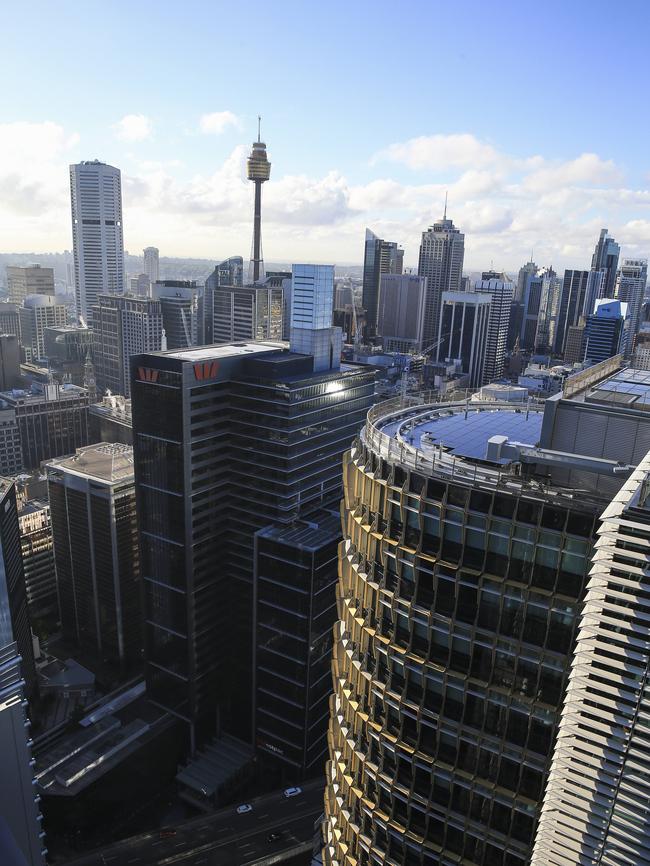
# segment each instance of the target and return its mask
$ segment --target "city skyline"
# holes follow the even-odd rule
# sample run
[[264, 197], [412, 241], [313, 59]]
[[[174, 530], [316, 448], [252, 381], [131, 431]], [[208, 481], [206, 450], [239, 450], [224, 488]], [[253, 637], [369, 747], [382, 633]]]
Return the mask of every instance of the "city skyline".
[[[7, 46], [7, 103], [0, 128], [0, 187], [4, 192], [0, 221], [6, 252], [45, 252], [71, 248], [67, 196], [67, 166], [79, 160], [99, 158], [123, 172], [125, 248], [134, 251], [155, 243], [163, 255], [217, 258], [249, 254], [252, 189], [245, 179], [245, 158], [257, 133], [257, 112], [262, 113], [262, 133], [275, 173], [265, 192], [265, 254], [268, 261], [305, 260], [361, 264], [365, 227], [404, 246], [406, 266], [415, 266], [420, 233], [442, 215], [445, 192], [449, 192], [449, 215], [467, 236], [466, 268], [517, 269], [534, 247], [536, 259], [557, 269], [588, 267], [595, 237], [605, 225], [622, 245], [622, 256], [643, 257], [650, 232], [648, 176], [641, 135], [620, 137], [616, 120], [603, 125], [596, 106], [615, 103], [618, 114], [629, 114], [642, 99], [642, 59], [627, 55], [620, 63], [608, 62], [598, 77], [575, 75], [597, 33], [599, 17], [559, 10], [546, 16], [527, 10], [505, 23], [472, 3], [477, 24], [456, 49], [451, 9], [439, 13], [409, 5], [403, 14], [410, 38], [398, 41], [387, 24], [388, 7], [379, 4], [374, 20], [365, 21], [362, 12], [334, 5], [332, 21], [289, 15], [295, 4], [283, 3], [263, 20], [267, 39], [284, 39], [293, 50], [282, 53], [272, 71], [253, 53], [246, 75], [207, 83], [193, 60], [169, 67], [144, 59], [134, 44], [145, 16], [160, 44], [174, 33], [176, 12], [170, 7], [153, 23], [143, 9], [130, 10], [126, 33], [119, 13], [101, 26], [122, 45], [126, 65], [108, 84], [88, 62], [82, 81], [65, 57], [54, 72], [60, 95], [45, 100], [39, 90], [46, 61], [29, 46]], [[491, 65], [487, 76], [474, 56], [498, 37], [503, 47], [553, 40], [556, 62], [540, 82], [536, 65], [513, 60]], [[308, 48], [317, 26], [320, 40], [353, 39], [363, 24], [374, 39], [375, 52], [355, 43], [351, 56], [327, 65]], [[74, 16], [77, 3], [69, 3], [59, 14], [38, 3], [39, 12], [54, 41], [73, 39], [89, 21]], [[208, 9], [192, 17], [191, 8], [182, 22], [199, 58], [217, 12]], [[398, 100], [400, 111], [387, 119], [356, 95], [370, 78], [382, 92], [382, 101]], [[419, 51], [428, 23], [435, 23], [439, 38], [435, 60]], [[423, 85], [442, 70], [454, 85], [447, 93]], [[622, 38], [629, 22], [624, 16], [608, 20], [610, 39]], [[235, 29], [245, 26], [240, 11], [217, 11]], [[239, 43], [224, 46], [223, 67], [238, 59]], [[82, 41], [75, 64], [89, 56], [93, 46]], [[380, 61], [390, 50], [396, 57], [389, 74]], [[88, 114], [78, 106], [93, 94], [95, 110]], [[499, 101], [487, 98], [486, 87], [500, 93]], [[73, 80], [79, 98], [67, 99]], [[22, 29], [21, 12], [15, 11], [16, 30]], [[566, 91], [562, 104], [556, 99], [559, 86]]]

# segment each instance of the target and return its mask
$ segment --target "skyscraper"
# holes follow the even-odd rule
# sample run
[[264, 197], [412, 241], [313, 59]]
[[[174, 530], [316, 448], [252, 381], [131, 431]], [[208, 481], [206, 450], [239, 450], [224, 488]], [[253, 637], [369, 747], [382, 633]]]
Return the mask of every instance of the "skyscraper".
[[607, 274], [606, 270], [600, 270], [596, 271], [592, 270], [589, 273], [582, 314], [584, 316], [591, 315], [594, 311], [596, 301], [604, 296], [604, 290]]
[[21, 304], [27, 296], [33, 294], [54, 295], [55, 291], [53, 268], [42, 267], [39, 263], [25, 267], [7, 265], [6, 269], [8, 289], [8, 300], [17, 304]]
[[609, 298], [602, 298], [596, 301], [596, 306], [593, 314], [586, 317], [584, 339], [585, 339], [584, 358], [596, 363], [603, 361], [623, 351], [625, 334], [624, 327], [627, 311], [627, 305], [617, 300]]
[[124, 289], [124, 258], [120, 169], [95, 160], [70, 165], [73, 247], [75, 278], [75, 294], [77, 315], [82, 317], [87, 324], [91, 324], [92, 309], [102, 293], [121, 293]]
[[283, 293], [281, 288], [272, 288], [261, 282], [253, 286], [218, 286], [209, 290], [212, 319], [208, 328], [211, 343], [225, 343], [256, 340], [281, 340], [283, 327]]
[[532, 859], [533, 866], [588, 866], [595, 863], [620, 866], [650, 864], [650, 788], [648, 771], [650, 700], [650, 655], [645, 624], [650, 616], [648, 587], [650, 583], [650, 457], [649, 453], [603, 513], [599, 527], [570, 677]]
[[342, 335], [340, 328], [331, 327], [334, 295], [334, 266], [328, 265], [294, 264], [292, 268], [290, 328], [290, 342], [292, 351], [312, 356], [314, 372], [339, 368], [340, 364]]
[[442, 297], [443, 291], [460, 291], [464, 256], [464, 235], [453, 225], [453, 221], [446, 218], [446, 207], [443, 219], [436, 221], [427, 231], [423, 232], [419, 254], [418, 275], [426, 277], [427, 285], [424, 315], [423, 342], [426, 348], [437, 341]]
[[18, 338], [12, 334], [6, 334], [0, 333], [0, 391], [10, 390], [21, 387], [20, 366], [20, 348]]
[[487, 295], [471, 292], [443, 292], [441, 309], [440, 338], [438, 343], [436, 357], [438, 361], [457, 360], [462, 361], [462, 371], [469, 376], [469, 388], [479, 388], [487, 381], [485, 377], [485, 368], [488, 339], [488, 329], [492, 297]]
[[379, 311], [381, 279], [383, 274], [401, 274], [403, 269], [403, 251], [395, 242], [385, 241], [373, 233], [370, 229], [366, 229], [364, 252], [362, 303], [365, 311], [365, 338], [372, 341], [377, 335], [378, 315]]
[[131, 356], [144, 351], [159, 351], [162, 347], [163, 320], [161, 302], [153, 298], [135, 297], [131, 295], [100, 295], [97, 304], [92, 308], [93, 324], [93, 349], [97, 386], [101, 392], [107, 389], [126, 397], [130, 396], [130, 373], [129, 362]]
[[608, 230], [605, 228], [601, 230], [592, 258], [591, 271], [605, 270], [605, 274], [602, 292], [602, 296], [608, 298], [614, 297], [614, 293], [620, 248], [613, 238], [608, 234]]
[[582, 270], [565, 270], [561, 290], [560, 301], [553, 350], [555, 354], [564, 356], [566, 340], [569, 328], [577, 326], [583, 314], [587, 292], [590, 272]]
[[262, 184], [269, 180], [271, 165], [266, 154], [266, 144], [260, 139], [260, 118], [258, 118], [258, 140], [253, 143], [251, 153], [247, 161], [247, 178], [255, 184], [254, 211], [254, 225], [251, 260], [251, 280], [256, 283], [264, 273], [261, 234], [261, 194]]
[[125, 668], [138, 662], [142, 648], [141, 589], [136, 518], [132, 447], [120, 444], [99, 443], [78, 449], [74, 455], [50, 461], [46, 466], [63, 634], [81, 647]]
[[627, 304], [628, 325], [626, 339], [626, 355], [628, 356], [632, 353], [634, 337], [640, 328], [641, 312], [647, 281], [647, 259], [625, 259], [618, 273], [616, 287], [616, 298]]
[[67, 324], [67, 310], [64, 304], [57, 303], [55, 295], [46, 295], [32, 294], [25, 298], [23, 307], [19, 310], [21, 333], [21, 341], [28, 361], [45, 357], [45, 328], [63, 326]]
[[380, 284], [379, 312], [378, 317], [378, 331], [381, 335], [382, 345], [386, 351], [417, 352], [424, 348], [422, 344], [422, 336], [424, 320], [424, 306], [426, 291], [426, 279], [413, 274], [382, 274]]
[[152, 297], [160, 302], [167, 349], [184, 348], [199, 344], [200, 323], [199, 318], [199, 306], [200, 290], [195, 281], [165, 280], [154, 284], [152, 288]]
[[158, 248], [150, 246], [143, 249], [144, 271], [151, 284], [158, 282], [159, 278], [159, 252]]
[[529, 276], [538, 274], [538, 266], [531, 260], [521, 267], [518, 273], [518, 275], [514, 301], [523, 303], [525, 295], [527, 281]]
[[152, 700], [189, 722], [193, 744], [215, 733], [219, 727], [244, 738], [252, 738], [253, 594], [253, 535], [270, 523], [288, 525], [315, 509], [339, 499], [341, 454], [367, 411], [374, 391], [374, 369], [360, 368], [334, 367], [316, 372], [313, 357], [286, 351], [280, 344], [242, 343], [137, 356], [133, 361], [133, 434], [146, 625], [145, 646], [147, 689]]
[[499, 278], [485, 278], [475, 283], [474, 291], [478, 294], [488, 294], [491, 298], [484, 369], [483, 373], [485, 382], [490, 383], [503, 376], [505, 356], [507, 345], [509, 322], [514, 291], [514, 286], [503, 273]]
[[218, 288], [225, 287], [243, 287], [243, 259], [239, 256], [233, 256], [216, 265], [213, 272], [206, 280], [203, 295], [199, 302], [199, 317], [202, 322], [201, 332], [202, 336], [200, 343], [210, 344], [214, 343], [215, 299], [215, 293]]
[[562, 282], [551, 266], [541, 273], [541, 287], [540, 300], [534, 344], [535, 351], [542, 353], [551, 353], [554, 348], [560, 310]]

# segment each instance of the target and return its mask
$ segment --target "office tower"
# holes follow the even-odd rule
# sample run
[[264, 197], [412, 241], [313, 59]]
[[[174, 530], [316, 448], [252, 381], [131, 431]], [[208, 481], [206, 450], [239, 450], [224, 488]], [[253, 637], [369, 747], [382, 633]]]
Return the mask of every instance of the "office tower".
[[32, 294], [25, 298], [23, 307], [19, 309], [21, 336], [21, 342], [25, 350], [27, 361], [38, 359], [45, 357], [44, 334], [46, 327], [52, 327], [63, 326], [67, 324], [67, 310], [64, 304], [57, 303], [54, 295], [38, 295]]
[[125, 669], [137, 663], [141, 655], [142, 633], [140, 571], [136, 521], [133, 458], [131, 446], [114, 443], [100, 443], [77, 449], [75, 454], [51, 461], [46, 466], [63, 634], [85, 649]]
[[627, 305], [619, 301], [608, 298], [600, 298], [596, 303], [594, 314], [586, 317], [585, 326], [585, 336], [584, 358], [596, 364], [620, 353], [624, 346], [624, 326], [627, 313]]
[[492, 298], [490, 295], [470, 292], [442, 292], [441, 320], [439, 329], [440, 337], [437, 347], [436, 360], [441, 361], [461, 360], [462, 364], [462, 372], [469, 376], [469, 387], [477, 389], [486, 383], [485, 373], [486, 355], [488, 343], [488, 331]]
[[45, 328], [43, 338], [45, 356], [48, 360], [50, 370], [63, 379], [79, 386], [85, 386], [86, 364], [92, 359], [93, 329], [76, 325], [64, 325]]
[[186, 348], [199, 344], [199, 307], [200, 291], [195, 281], [166, 280], [156, 282], [152, 287], [152, 297], [160, 302], [167, 349]]
[[633, 341], [635, 336], [639, 329], [641, 321], [641, 312], [647, 281], [647, 259], [624, 259], [617, 278], [616, 291], [616, 299], [627, 304], [628, 314], [628, 321], [626, 351], [628, 356], [632, 353]]
[[342, 335], [340, 329], [331, 327], [332, 319], [334, 284], [334, 265], [323, 265], [296, 264], [292, 266], [290, 340], [292, 351], [313, 356], [313, 372], [338, 368], [340, 364]]
[[459, 291], [461, 282], [464, 256], [464, 235], [453, 225], [453, 221], [446, 218], [446, 207], [443, 219], [435, 222], [427, 231], [423, 232], [419, 254], [418, 275], [426, 277], [427, 281], [423, 335], [424, 347], [434, 345], [439, 336], [438, 332], [442, 295], [443, 291]]
[[260, 125], [258, 121], [258, 140], [254, 142], [247, 163], [247, 178], [255, 184], [254, 210], [254, 226], [251, 259], [250, 263], [251, 269], [250, 279], [254, 282], [258, 281], [264, 272], [261, 235], [261, 196], [262, 184], [269, 180], [271, 167], [266, 151], [266, 145], [260, 140]]
[[8, 291], [8, 301], [20, 305], [28, 295], [34, 294], [47, 295], [54, 295], [55, 291], [53, 268], [45, 267], [36, 264], [25, 267], [15, 266], [6, 266]]
[[59, 615], [57, 586], [54, 559], [50, 507], [47, 501], [20, 497], [18, 504], [18, 519], [28, 610], [32, 622], [47, 620], [54, 623], [58, 621]]
[[146, 351], [159, 351], [162, 347], [163, 318], [160, 300], [123, 295], [100, 295], [97, 304], [92, 308], [93, 328], [93, 356], [97, 387], [101, 392], [108, 391], [130, 397], [130, 378], [129, 361], [131, 356]]
[[546, 268], [541, 275], [541, 293], [534, 344], [535, 351], [542, 353], [551, 353], [555, 343], [561, 300], [562, 281], [558, 277], [552, 268]]
[[[324, 831], [324, 864], [340, 866], [346, 862], [418, 864], [464, 863], [485, 866], [523, 866], [528, 863], [561, 709], [592, 543], [602, 500], [570, 485], [555, 485], [550, 474], [559, 449], [535, 448], [542, 434], [542, 413], [492, 404], [476, 409], [452, 403], [393, 410], [376, 406], [344, 463], [343, 543], [340, 549], [338, 599], [340, 622], [336, 625]], [[617, 460], [595, 461], [567, 454], [565, 464], [609, 473], [608, 480], [616, 480]], [[549, 404], [544, 426], [551, 430], [554, 406]], [[608, 414], [584, 402], [585, 411]]]
[[15, 335], [20, 341], [20, 328], [19, 305], [5, 302], [0, 302], [0, 333]]
[[610, 298], [614, 297], [614, 293], [620, 248], [613, 238], [608, 234], [608, 230], [604, 227], [601, 231], [592, 256], [591, 271], [605, 270], [605, 274], [603, 288], [603, 297]]
[[292, 780], [307, 778], [323, 773], [327, 747], [328, 702], [331, 691], [331, 661], [332, 627], [336, 617], [335, 589], [337, 577], [338, 547], [341, 537], [340, 515], [334, 511], [319, 511], [289, 525], [270, 525], [255, 534], [255, 675], [254, 740], [259, 751], [267, 756], [267, 762], [281, 765]]
[[502, 273], [501, 277], [484, 279], [475, 283], [474, 291], [478, 294], [485, 294], [491, 297], [484, 372], [485, 382], [490, 383], [503, 376], [511, 308], [514, 292], [514, 285]]
[[14, 476], [23, 471], [23, 461], [20, 431], [15, 410], [2, 402], [2, 395], [0, 395], [0, 476]]
[[0, 406], [9, 411], [7, 418], [8, 447], [15, 439], [15, 423], [18, 427], [23, 468], [29, 470], [38, 468], [41, 462], [54, 457], [71, 453], [88, 442], [88, 416], [89, 396], [86, 389], [70, 384], [49, 384], [40, 386], [33, 385], [31, 391], [0, 392]]
[[385, 241], [376, 235], [371, 230], [366, 229], [365, 237], [363, 279], [362, 304], [365, 311], [365, 338], [369, 341], [373, 340], [378, 334], [378, 320], [380, 301], [380, 291], [382, 274], [401, 274], [403, 269], [403, 250], [395, 242]]
[[572, 660], [569, 682], [532, 858], [533, 866], [584, 866], [595, 863], [619, 866], [650, 863], [650, 788], [647, 770], [649, 742], [647, 720], [650, 716], [650, 656], [647, 638], [648, 601], [650, 538], [650, 454], [646, 456], [603, 513], [595, 547], [580, 627]]
[[17, 336], [10, 334], [0, 334], [0, 391], [10, 390], [21, 386], [20, 365], [20, 349]]
[[507, 345], [507, 350], [512, 351], [521, 338], [520, 336], [523, 322], [524, 312], [524, 303], [515, 301], [511, 304], [508, 328]]
[[112, 394], [103, 396], [102, 401], [92, 404], [89, 408], [89, 443], [95, 443], [104, 442], [121, 443], [129, 445], [133, 445], [131, 407], [131, 401], [118, 394]]
[[589, 277], [591, 272], [582, 270], [565, 270], [561, 289], [560, 302], [553, 350], [556, 355], [564, 356], [568, 329], [577, 326], [583, 314], [588, 288]]
[[374, 370], [367, 367], [315, 370], [314, 358], [285, 351], [281, 344], [247, 343], [142, 355], [133, 359], [133, 434], [146, 626], [145, 641], [147, 691], [152, 700], [190, 723], [191, 745], [215, 733], [218, 725], [243, 738], [250, 738], [252, 721], [253, 583], [253, 535], [271, 523], [287, 525], [340, 496], [340, 457], [368, 409], [374, 392]]
[[271, 288], [261, 282], [254, 286], [235, 287], [231, 286], [220, 286], [209, 290], [212, 320], [205, 325], [211, 343], [226, 343], [256, 340], [281, 340], [283, 328], [283, 294], [281, 288]]
[[517, 283], [516, 287], [514, 300], [517, 302], [522, 303], [524, 300], [527, 282], [529, 276], [535, 276], [538, 272], [538, 266], [533, 262], [531, 256], [531, 260], [521, 267], [518, 273]]
[[377, 322], [377, 331], [381, 336], [382, 347], [387, 351], [408, 352], [418, 352], [422, 350], [422, 336], [424, 320], [424, 306], [426, 287], [426, 278], [411, 274], [382, 274], [380, 282], [379, 303]]
[[158, 248], [149, 246], [143, 250], [144, 272], [151, 284], [158, 282], [159, 278], [159, 252]]
[[77, 315], [83, 319], [85, 324], [91, 325], [92, 309], [98, 302], [99, 296], [105, 293], [120, 293], [124, 291], [124, 258], [120, 169], [95, 160], [70, 165], [70, 174], [74, 266], [75, 270], [75, 294]]
[[604, 290], [607, 274], [606, 270], [601, 270], [597, 271], [590, 271], [588, 277], [583, 310], [581, 315], [585, 316], [593, 314], [596, 301], [604, 296]]
[[214, 297], [216, 289], [227, 286], [238, 287], [243, 286], [243, 258], [236, 256], [223, 261], [216, 266], [212, 274], [207, 278], [204, 289], [203, 296], [199, 303], [199, 317], [203, 324], [202, 328], [203, 332], [200, 344], [213, 344], [214, 316]]
[[131, 278], [129, 287], [130, 293], [138, 296], [147, 297], [150, 295], [151, 286], [151, 282], [147, 274], [143, 273]]
[[0, 619], [0, 752], [2, 756], [2, 771], [0, 775], [0, 815], [2, 819], [2, 849], [6, 853], [12, 840], [29, 866], [44, 866], [46, 850], [43, 845], [44, 833], [40, 825], [41, 817], [38, 807], [39, 798], [36, 794], [29, 734], [30, 723], [25, 714], [26, 686], [33, 685], [35, 678], [33, 655], [22, 567], [14, 485], [4, 480], [0, 490], [1, 515], [0, 522], [2, 565], [0, 569], [0, 610], [4, 611]]
[[565, 346], [563, 355], [564, 361], [568, 364], [574, 364], [584, 361], [585, 331], [584, 319], [581, 324], [568, 327], [566, 335]]

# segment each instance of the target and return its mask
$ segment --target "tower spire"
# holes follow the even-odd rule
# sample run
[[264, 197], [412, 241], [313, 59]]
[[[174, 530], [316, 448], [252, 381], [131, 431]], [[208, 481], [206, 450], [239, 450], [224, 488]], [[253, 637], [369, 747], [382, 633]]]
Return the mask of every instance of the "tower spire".
[[445, 200], [444, 211], [443, 220], [446, 220], [447, 216], [447, 209], [448, 195], [448, 191], [446, 191], [445, 196]]
[[261, 115], [258, 115], [258, 140], [257, 138], [258, 143], [261, 142]]

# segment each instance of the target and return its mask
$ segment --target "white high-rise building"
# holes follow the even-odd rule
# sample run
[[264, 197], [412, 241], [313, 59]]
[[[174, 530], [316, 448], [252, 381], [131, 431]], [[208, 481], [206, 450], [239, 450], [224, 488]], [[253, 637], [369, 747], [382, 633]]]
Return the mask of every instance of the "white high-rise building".
[[423, 343], [425, 347], [435, 343], [438, 338], [442, 293], [448, 291], [460, 291], [464, 256], [464, 235], [453, 225], [453, 221], [446, 218], [446, 210], [443, 219], [436, 221], [427, 231], [423, 232], [419, 254], [418, 275], [427, 277], [427, 288], [425, 301], [423, 335]]
[[159, 278], [159, 250], [155, 247], [148, 247], [143, 250], [144, 264], [144, 272], [148, 277], [151, 284], [158, 282]]
[[627, 357], [632, 353], [634, 337], [639, 330], [641, 311], [647, 280], [647, 259], [625, 259], [617, 275], [616, 298], [628, 305], [628, 324], [626, 350]]
[[70, 172], [75, 290], [77, 315], [82, 316], [88, 324], [99, 295], [107, 293], [122, 293], [124, 289], [124, 258], [121, 190], [121, 174], [119, 169], [95, 160], [71, 165]]
[[33, 264], [26, 267], [8, 265], [6, 269], [8, 292], [8, 300], [13, 303], [21, 304], [27, 296], [32, 294], [51, 295], [55, 294], [54, 275], [53, 268], [43, 267], [39, 264]]
[[475, 293], [490, 295], [491, 299], [486, 351], [483, 374], [485, 383], [491, 383], [503, 375], [511, 308], [514, 295], [515, 287], [513, 283], [507, 280], [499, 279], [482, 279], [475, 283]]

